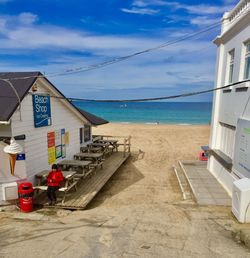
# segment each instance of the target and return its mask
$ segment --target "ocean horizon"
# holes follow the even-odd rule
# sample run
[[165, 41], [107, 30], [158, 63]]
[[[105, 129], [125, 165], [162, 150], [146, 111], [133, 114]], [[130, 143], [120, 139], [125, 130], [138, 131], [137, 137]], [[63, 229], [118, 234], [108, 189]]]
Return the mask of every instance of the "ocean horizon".
[[182, 125], [203, 124], [208, 124], [211, 122], [212, 104], [211, 102], [121, 102], [102, 102], [74, 101], [73, 103], [78, 107], [97, 116], [99, 116], [111, 122], [122, 123], [126, 124], [131, 123], [156, 124], [178, 124]]

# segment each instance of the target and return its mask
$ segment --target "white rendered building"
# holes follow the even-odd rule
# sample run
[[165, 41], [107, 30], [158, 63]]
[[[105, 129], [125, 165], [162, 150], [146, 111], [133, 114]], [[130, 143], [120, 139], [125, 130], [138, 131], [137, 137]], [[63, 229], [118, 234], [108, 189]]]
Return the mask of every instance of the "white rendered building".
[[[80, 151], [80, 147], [92, 142], [91, 128], [109, 122], [74, 106], [72, 102], [68, 101], [58, 89], [47, 79], [40, 72], [15, 72], [13, 73], [0, 73], [0, 205], [3, 198], [5, 186], [14, 183], [22, 182], [27, 180], [33, 182], [36, 174], [51, 167], [51, 164], [56, 163], [63, 159], [73, 159], [73, 155]], [[15, 138], [16, 142], [23, 147], [23, 151], [16, 158], [14, 174], [11, 174], [9, 158], [8, 154], [4, 152], [4, 147], [8, 146], [10, 138]], [[3, 80], [9, 81], [9, 83]], [[11, 88], [11, 84], [14, 89]]]
[[211, 128], [210, 143], [211, 154], [208, 163], [208, 168], [212, 174], [214, 174], [231, 196], [234, 179], [235, 180], [246, 177], [250, 177], [250, 82], [248, 81], [250, 78], [250, 0], [241, 0], [233, 10], [224, 14], [222, 21], [221, 35], [216, 38], [214, 42], [218, 46], [217, 55], [217, 63], [215, 85], [215, 89], [223, 86], [232, 84], [233, 86], [220, 90], [214, 92], [212, 120]]

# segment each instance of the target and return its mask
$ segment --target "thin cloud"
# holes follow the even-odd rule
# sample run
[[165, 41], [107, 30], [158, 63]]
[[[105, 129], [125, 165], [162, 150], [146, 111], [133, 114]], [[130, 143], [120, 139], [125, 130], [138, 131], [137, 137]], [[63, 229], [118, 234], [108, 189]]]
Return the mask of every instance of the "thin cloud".
[[143, 37], [128, 36], [118, 35], [119, 36], [111, 35], [99, 35], [91, 34], [86, 31], [72, 30], [57, 26], [49, 25], [40, 25], [35, 23], [38, 19], [38, 15], [23, 13], [17, 16], [0, 16], [0, 50], [12, 50], [14, 49], [19, 50], [48, 49], [53, 49], [54, 51], [67, 50], [74, 50], [82, 52], [90, 52], [97, 51], [102, 52], [109, 51], [113, 53], [119, 52], [121, 54], [137, 51], [143, 47], [145, 48], [161, 44], [163, 40]]
[[198, 16], [196, 17], [191, 19], [190, 22], [192, 24], [199, 26], [209, 25], [214, 24], [220, 20], [218, 19], [216, 19], [210, 18], [206, 16]]
[[135, 6], [140, 7], [144, 7], [148, 6], [147, 2], [146, 4], [145, 1], [139, 0], [137, 0], [133, 2], [132, 5]]
[[225, 5], [217, 5], [199, 4], [195, 5], [187, 4], [183, 4], [179, 2], [167, 2], [159, 0], [135, 0], [132, 4], [132, 6], [143, 7], [154, 6], [169, 7], [174, 9], [175, 10], [183, 9], [184, 10], [191, 14], [200, 14], [198, 15], [205, 14], [221, 14], [233, 8], [234, 7], [230, 4], [234, 1], [226, 1]]
[[35, 14], [27, 12], [23, 12], [25, 13], [21, 13], [18, 17], [19, 20], [21, 24], [28, 25], [32, 24], [38, 21], [38, 16]]
[[198, 5], [176, 5], [176, 8], [179, 9], [184, 9], [188, 12], [192, 14], [221, 14], [232, 9], [232, 6], [215, 6], [209, 5], [202, 4]]
[[[0, 16], [0, 51], [5, 54], [16, 56], [20, 55], [31, 56], [37, 55], [37, 60], [35, 61], [25, 57], [23, 60], [16, 59], [15, 62], [1, 60], [0, 67], [3, 70], [36, 70], [45, 71], [48, 73], [56, 73], [69, 69], [79, 67], [85, 67], [105, 61], [119, 56], [123, 56], [141, 50], [159, 45], [173, 37], [180, 37], [180, 35], [174, 35], [170, 33], [169, 29], [160, 31], [154, 38], [152, 35], [145, 36], [125, 35], [108, 35], [97, 33], [89, 33], [88, 31], [69, 29], [62, 26], [57, 26], [47, 23], [42, 25], [38, 22], [39, 18], [36, 14], [30, 13], [24, 13], [14, 16], [8, 15]], [[213, 44], [206, 40], [191, 40], [177, 45], [173, 45], [163, 49], [142, 55], [114, 65], [86, 73], [81, 73], [70, 76], [52, 78], [52, 81], [67, 95], [72, 96], [72, 77], [74, 80], [74, 92], [79, 92], [79, 96], [84, 96], [87, 91], [92, 93], [94, 88], [104, 92], [108, 84], [111, 89], [116, 89], [123, 88], [132, 89], [140, 87], [158, 87], [173, 88], [183, 83], [183, 77], [185, 77], [185, 82], [191, 84], [195, 82], [207, 79], [212, 85], [214, 70], [215, 49], [211, 49], [204, 51], [197, 55], [197, 50], [201, 49], [205, 46], [209, 48]], [[166, 74], [166, 70], [172, 73], [180, 73], [179, 77]], [[178, 33], [183, 32], [179, 28]], [[77, 55], [73, 54], [77, 50]]]
[[127, 13], [135, 14], [146, 15], [155, 15], [160, 12], [159, 11], [159, 10], [152, 9], [146, 8], [138, 8], [134, 7], [130, 9], [125, 8], [121, 8], [121, 11]]
[[168, 4], [169, 3], [164, 1], [158, 0], [136, 0], [134, 1], [133, 1], [132, 5], [135, 6], [141, 7], [152, 6], [164, 6]]

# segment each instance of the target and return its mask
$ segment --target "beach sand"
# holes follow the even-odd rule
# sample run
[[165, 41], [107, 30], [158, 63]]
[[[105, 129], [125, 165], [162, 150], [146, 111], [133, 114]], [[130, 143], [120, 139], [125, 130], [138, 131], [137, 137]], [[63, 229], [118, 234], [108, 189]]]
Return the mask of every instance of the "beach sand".
[[216, 206], [199, 206], [193, 201], [183, 201], [179, 186], [172, 167], [179, 159], [192, 160], [197, 160], [201, 145], [207, 145], [209, 138], [209, 126], [148, 125], [132, 124], [116, 124], [112, 123], [94, 129], [94, 134], [99, 134], [123, 136], [132, 135], [132, 156], [113, 176], [84, 211], [42, 210], [30, 214], [10, 213], [0, 213], [0, 257], [111, 257], [115, 258], [120, 257], [170, 257], [174, 258], [181, 257], [232, 257], [250, 257], [249, 251], [245, 247], [234, 240], [232, 234], [238, 224], [232, 215], [230, 207]]
[[[172, 201], [176, 200], [180, 198], [180, 193], [176, 178], [173, 172], [173, 165], [177, 165], [178, 160], [198, 160], [198, 154], [202, 145], [208, 145], [210, 129], [208, 125], [159, 125], [137, 124], [121, 124], [111, 123], [94, 129], [92, 134], [98, 134], [120, 136], [131, 136], [132, 152], [132, 157], [128, 163], [122, 168], [119, 171], [106, 186], [102, 192], [95, 200], [97, 203], [99, 198], [107, 202], [111, 201], [110, 205], [114, 206], [117, 201], [117, 205], [126, 204], [146, 202], [147, 203], [153, 202]], [[120, 195], [110, 199], [105, 197], [105, 191], [109, 189], [106, 194], [113, 195], [112, 191], [120, 192]], [[134, 195], [126, 194], [132, 191], [136, 192]], [[145, 200], [145, 195], [148, 198]]]

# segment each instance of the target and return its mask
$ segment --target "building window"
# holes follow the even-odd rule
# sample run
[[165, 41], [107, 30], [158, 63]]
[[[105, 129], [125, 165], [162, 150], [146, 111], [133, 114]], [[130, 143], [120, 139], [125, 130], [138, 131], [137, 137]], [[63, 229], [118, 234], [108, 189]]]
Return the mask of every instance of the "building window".
[[244, 45], [246, 46], [245, 63], [244, 78], [245, 79], [250, 79], [250, 42], [248, 42]]
[[236, 127], [228, 124], [222, 123], [220, 121], [221, 136], [218, 141], [219, 141], [219, 149], [225, 154], [231, 158], [233, 157], [234, 143], [235, 139]]
[[86, 142], [90, 141], [91, 137], [91, 127], [88, 125], [84, 125], [84, 142]]
[[84, 132], [83, 128], [80, 128], [79, 131], [80, 140], [80, 144], [84, 143], [83, 142], [84, 135], [83, 134]]
[[233, 81], [233, 77], [234, 63], [235, 50], [234, 49], [230, 51], [229, 54], [229, 67], [228, 72], [229, 70], [228, 77], [228, 82], [230, 85]]

